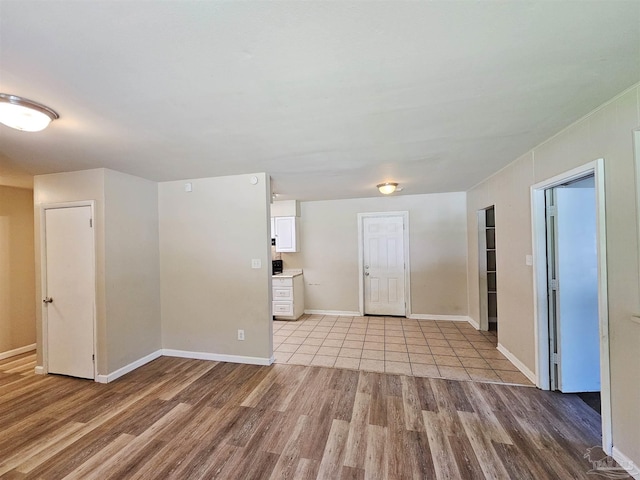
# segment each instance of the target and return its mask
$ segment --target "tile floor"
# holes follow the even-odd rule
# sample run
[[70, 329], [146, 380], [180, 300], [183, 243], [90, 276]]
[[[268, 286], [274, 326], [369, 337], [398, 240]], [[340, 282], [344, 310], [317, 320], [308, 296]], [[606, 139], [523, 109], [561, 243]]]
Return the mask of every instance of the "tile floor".
[[418, 376], [532, 385], [530, 381], [508, 360], [496, 348], [496, 332], [479, 332], [466, 322], [414, 320], [395, 317], [360, 317], [305, 315], [297, 321], [274, 321], [274, 354], [276, 363], [344, 368]]

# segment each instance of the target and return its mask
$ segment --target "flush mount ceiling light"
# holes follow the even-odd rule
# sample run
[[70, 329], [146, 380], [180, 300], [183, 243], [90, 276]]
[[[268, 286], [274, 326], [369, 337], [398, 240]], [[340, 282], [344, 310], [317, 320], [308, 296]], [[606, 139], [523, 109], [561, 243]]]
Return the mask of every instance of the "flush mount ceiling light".
[[34, 132], [40, 131], [46, 128], [52, 120], [58, 119], [59, 115], [51, 109], [45, 106], [35, 102], [18, 96], [2, 93], [0, 93], [0, 123], [15, 129], [23, 131]]
[[387, 195], [392, 193], [395, 192], [398, 186], [398, 183], [392, 182], [386, 182], [377, 185], [378, 190], [383, 194]]

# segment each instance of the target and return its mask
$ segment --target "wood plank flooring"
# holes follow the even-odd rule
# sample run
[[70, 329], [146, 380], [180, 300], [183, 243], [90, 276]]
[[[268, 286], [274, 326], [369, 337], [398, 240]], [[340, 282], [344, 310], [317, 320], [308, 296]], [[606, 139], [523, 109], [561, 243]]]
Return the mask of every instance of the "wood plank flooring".
[[33, 354], [0, 361], [0, 479], [454, 479], [587, 479], [591, 465], [583, 456], [587, 448], [600, 444], [600, 416], [575, 396], [544, 392], [533, 388], [296, 365], [252, 366], [162, 357], [108, 385], [54, 375], [40, 376], [33, 374]]

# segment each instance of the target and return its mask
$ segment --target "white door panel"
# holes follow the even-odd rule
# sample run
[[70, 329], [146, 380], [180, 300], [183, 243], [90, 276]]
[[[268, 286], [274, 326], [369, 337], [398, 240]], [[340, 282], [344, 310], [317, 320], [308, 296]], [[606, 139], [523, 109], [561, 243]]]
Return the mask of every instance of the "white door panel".
[[558, 389], [564, 393], [600, 391], [600, 365], [599, 332], [597, 251], [596, 241], [595, 188], [556, 188], [557, 227], [558, 327], [558, 353], [559, 357], [558, 378]]
[[405, 276], [404, 253], [404, 221], [402, 216], [383, 216], [379, 217], [364, 217], [363, 222], [363, 236], [364, 292], [365, 296], [364, 305], [365, 314], [384, 315], [405, 315]]
[[91, 225], [91, 207], [87, 206], [80, 207], [45, 209], [46, 286], [45, 297], [52, 301], [45, 304], [47, 319], [47, 348], [48, 372], [83, 378], [94, 378], [93, 356], [94, 352], [94, 314], [95, 296], [94, 243]]

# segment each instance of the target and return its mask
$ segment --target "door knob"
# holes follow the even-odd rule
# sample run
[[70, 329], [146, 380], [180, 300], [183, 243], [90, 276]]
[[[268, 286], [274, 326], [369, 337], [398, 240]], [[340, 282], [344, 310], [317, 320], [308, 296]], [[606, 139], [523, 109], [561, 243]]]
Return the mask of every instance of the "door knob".
[[43, 299], [43, 303], [48, 304], [53, 302], [53, 298], [51, 297], [46, 297]]
[[369, 276], [369, 272], [365, 272], [365, 276]]

